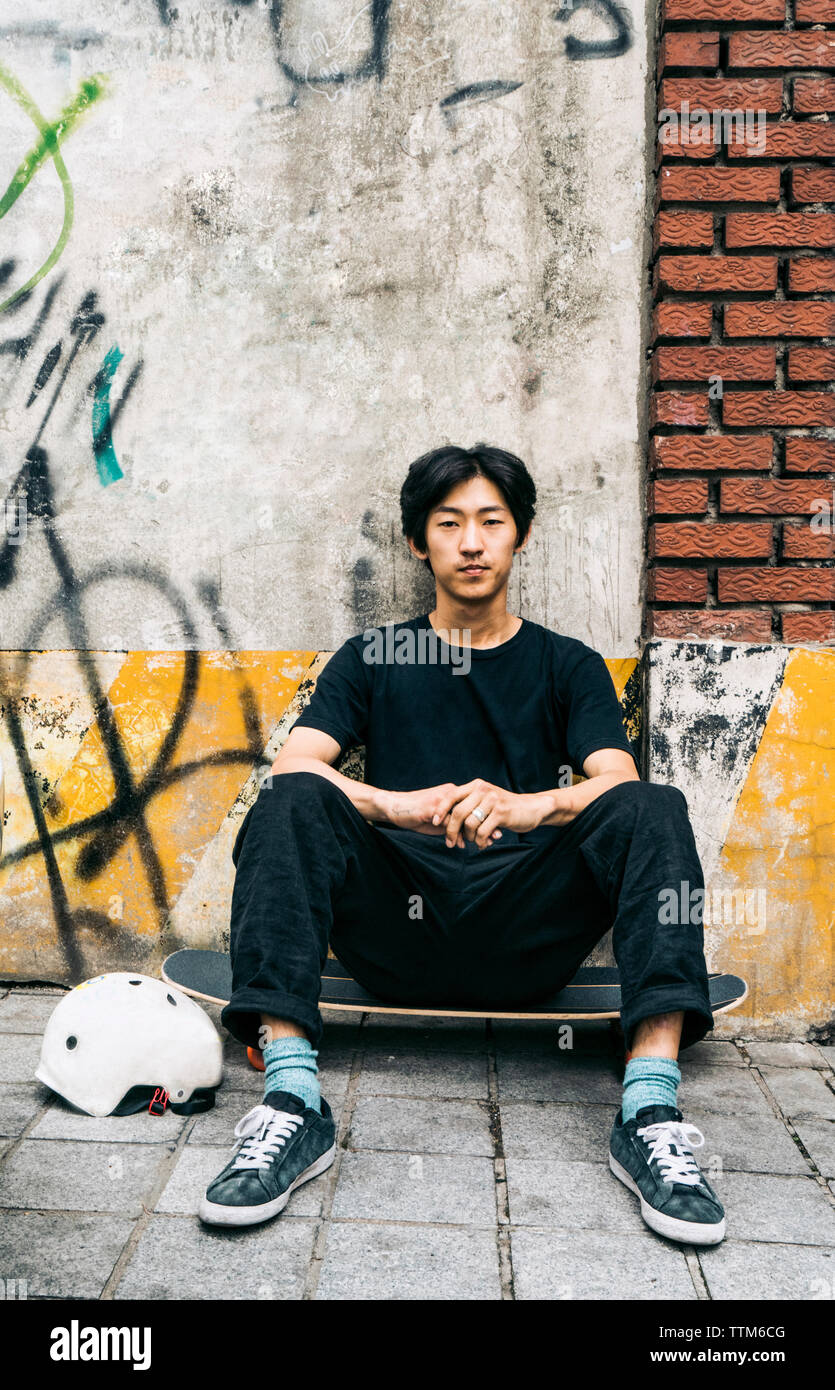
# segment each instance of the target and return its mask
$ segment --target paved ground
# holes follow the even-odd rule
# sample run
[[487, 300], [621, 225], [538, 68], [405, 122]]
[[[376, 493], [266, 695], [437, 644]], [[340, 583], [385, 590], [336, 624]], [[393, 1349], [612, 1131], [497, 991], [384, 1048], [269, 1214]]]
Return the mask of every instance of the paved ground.
[[636, 1200], [608, 1171], [608, 1134], [620, 1094], [620, 1064], [606, 1027], [575, 1028], [573, 1050], [560, 1048], [558, 1025], [407, 1020], [395, 1024], [375, 1013], [354, 1024], [329, 1011], [319, 1059], [323, 1092], [339, 1119], [337, 1160], [327, 1173], [296, 1191], [282, 1216], [260, 1228], [228, 1233], [203, 1227], [194, 1213], [202, 1190], [228, 1159], [235, 1122], [261, 1097], [261, 1077], [248, 1066], [243, 1049], [226, 1035], [227, 1070], [215, 1110], [204, 1115], [97, 1119], [75, 1112], [32, 1079], [43, 1027], [58, 993], [0, 989], [0, 1279], [25, 1280], [29, 1298], [276, 1299], [815, 1299], [835, 1297], [835, 1046], [708, 1040], [683, 1053], [680, 1104], [706, 1138], [698, 1157], [726, 1205], [728, 1236], [720, 1247], [698, 1253], [655, 1236], [642, 1224]]

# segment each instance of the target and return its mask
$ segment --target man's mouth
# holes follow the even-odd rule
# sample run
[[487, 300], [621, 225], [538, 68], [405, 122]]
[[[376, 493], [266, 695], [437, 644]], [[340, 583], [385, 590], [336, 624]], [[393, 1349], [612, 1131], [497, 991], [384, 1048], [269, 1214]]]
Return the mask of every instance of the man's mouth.
[[468, 574], [474, 574], [486, 572], [488, 567], [484, 566], [467, 566], [461, 568], [460, 572]]

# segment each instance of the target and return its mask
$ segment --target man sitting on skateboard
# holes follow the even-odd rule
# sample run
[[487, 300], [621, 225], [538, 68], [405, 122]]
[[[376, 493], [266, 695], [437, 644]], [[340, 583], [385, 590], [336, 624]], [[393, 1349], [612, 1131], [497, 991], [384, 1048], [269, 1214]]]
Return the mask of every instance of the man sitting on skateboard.
[[[264, 1100], [237, 1125], [238, 1152], [208, 1188], [199, 1215], [209, 1223], [237, 1226], [265, 1221], [283, 1209], [294, 1187], [328, 1168], [335, 1154], [334, 1117], [318, 1089], [316, 1058], [323, 1025], [317, 1002], [328, 945], [362, 986], [379, 998], [411, 1005], [510, 1009], [535, 1003], [565, 986], [610, 926], [621, 980], [621, 1019], [629, 1055], [610, 1144], [610, 1168], [638, 1196], [646, 1224], [675, 1241], [715, 1245], [724, 1235], [724, 1209], [698, 1167], [690, 1145], [703, 1137], [677, 1110], [678, 1050], [698, 1041], [713, 1027], [701, 923], [670, 924], [658, 908], [683, 881], [702, 889], [704, 881], [684, 796], [676, 787], [642, 782], [603, 657], [582, 642], [507, 612], [507, 590], [514, 557], [530, 538], [536, 488], [520, 458], [482, 443], [471, 449], [442, 446], [412, 463], [401, 492], [402, 527], [412, 553], [426, 562], [436, 582], [435, 607], [430, 613], [349, 638], [328, 662], [240, 828], [233, 852], [236, 874], [231, 911], [232, 994], [221, 1021], [243, 1043], [264, 1049]], [[365, 744], [365, 782], [340, 775], [332, 765], [346, 749]], [[571, 771], [588, 779], [572, 786]]]

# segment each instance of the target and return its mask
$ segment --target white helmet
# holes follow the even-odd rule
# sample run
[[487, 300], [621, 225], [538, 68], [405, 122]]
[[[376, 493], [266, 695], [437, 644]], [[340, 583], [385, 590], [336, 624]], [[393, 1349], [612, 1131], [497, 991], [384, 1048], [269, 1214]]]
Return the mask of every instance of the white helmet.
[[79, 1109], [95, 1116], [133, 1113], [146, 1108], [159, 1115], [168, 1107], [181, 1114], [211, 1108], [223, 1072], [221, 1039], [207, 1014], [193, 999], [157, 979], [136, 973], [114, 972], [92, 978], [76, 986], [57, 1005], [47, 1022], [36, 1077]]

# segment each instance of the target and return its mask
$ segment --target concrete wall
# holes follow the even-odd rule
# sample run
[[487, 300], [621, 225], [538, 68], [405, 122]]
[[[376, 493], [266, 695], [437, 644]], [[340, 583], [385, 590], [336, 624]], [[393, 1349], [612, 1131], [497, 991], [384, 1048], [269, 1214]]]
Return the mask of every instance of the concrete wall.
[[123, 5], [113, 0], [25, 0], [1, 26], [2, 187], [21, 169], [18, 195], [0, 216], [0, 393], [3, 491], [29, 497], [26, 541], [5, 552], [1, 647], [91, 650], [332, 648], [368, 623], [406, 617], [428, 605], [427, 574], [400, 537], [398, 492], [409, 461], [440, 442], [491, 440], [522, 454], [540, 486], [540, 519], [514, 581], [511, 606], [616, 656], [637, 655], [640, 636], [643, 268], [646, 258], [646, 28], [640, 7], [450, 0], [419, 4], [314, 0], [241, 4], [204, 0]]
[[835, 844], [833, 759], [835, 755], [835, 651], [800, 647], [658, 640], [647, 645], [645, 683], [648, 780], [678, 785], [687, 798], [707, 891], [704, 914], [707, 967], [740, 974], [749, 985], [749, 995], [740, 1008], [717, 1021], [717, 1037], [738, 1034], [801, 1039], [832, 1036], [835, 971], [835, 902], [832, 885]]

